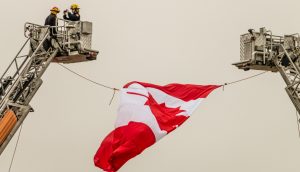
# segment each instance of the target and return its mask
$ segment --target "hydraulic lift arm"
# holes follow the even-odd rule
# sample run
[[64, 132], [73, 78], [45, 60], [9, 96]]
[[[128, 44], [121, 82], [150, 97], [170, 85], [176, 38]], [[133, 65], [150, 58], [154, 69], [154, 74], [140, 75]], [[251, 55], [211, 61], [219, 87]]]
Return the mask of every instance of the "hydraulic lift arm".
[[[25, 23], [24, 30], [26, 41], [8, 67], [0, 78], [0, 156], [13, 136], [25, 119], [29, 112], [33, 111], [33, 110], [29, 103], [43, 82], [41, 78], [42, 76], [49, 66], [51, 62], [58, 63], [74, 63], [95, 60], [99, 52], [91, 49], [92, 23], [88, 22], [72, 22], [60, 19], [58, 19], [62, 24], [54, 27], [37, 25], [32, 23]], [[24, 47], [30, 47], [30, 51], [25, 54], [27, 55], [19, 55], [27, 49]], [[57, 29], [57, 34], [50, 33], [53, 29]]]

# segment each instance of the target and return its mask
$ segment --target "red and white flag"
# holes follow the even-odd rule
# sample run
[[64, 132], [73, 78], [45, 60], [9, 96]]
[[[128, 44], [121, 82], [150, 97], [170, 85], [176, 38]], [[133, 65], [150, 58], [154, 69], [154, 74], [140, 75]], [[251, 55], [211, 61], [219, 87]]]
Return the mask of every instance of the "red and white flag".
[[120, 92], [120, 103], [118, 111], [118, 116], [115, 124], [115, 128], [102, 142], [94, 157], [94, 162], [97, 167], [109, 172], [115, 172], [121, 167], [130, 159], [141, 153], [145, 149], [153, 144], [182, 124], [193, 112], [197, 108], [201, 101], [209, 95], [212, 91], [221, 86], [217, 85], [202, 85], [180, 84], [171, 84], [164, 86], [160, 86], [152, 84], [139, 82], [133, 82], [126, 84]]

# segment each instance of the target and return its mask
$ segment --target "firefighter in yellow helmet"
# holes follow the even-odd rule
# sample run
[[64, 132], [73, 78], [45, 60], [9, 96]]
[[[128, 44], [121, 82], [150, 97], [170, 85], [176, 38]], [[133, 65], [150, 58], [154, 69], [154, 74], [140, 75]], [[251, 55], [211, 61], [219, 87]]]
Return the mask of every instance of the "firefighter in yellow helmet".
[[[45, 21], [45, 25], [52, 26], [57, 26], [57, 15], [60, 11], [58, 7], [54, 7], [50, 9], [51, 14], [47, 17]], [[50, 31], [51, 31], [50, 34], [52, 36], [56, 36], [57, 32], [57, 29], [55, 28], [51, 28]]]
[[72, 4], [70, 8], [72, 12], [72, 13], [67, 10], [64, 11], [64, 13], [63, 17], [65, 20], [76, 21], [80, 21], [80, 17], [79, 10], [80, 9], [78, 4]]

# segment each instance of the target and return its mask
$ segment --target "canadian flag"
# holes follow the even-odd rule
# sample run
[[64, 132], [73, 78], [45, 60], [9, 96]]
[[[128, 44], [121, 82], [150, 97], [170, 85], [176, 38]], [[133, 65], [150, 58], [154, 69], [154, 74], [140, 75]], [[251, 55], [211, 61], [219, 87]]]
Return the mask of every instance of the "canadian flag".
[[141, 153], [145, 149], [150, 146], [175, 129], [187, 120], [203, 99], [207, 97], [212, 91], [221, 86], [217, 85], [206, 85], [176, 84], [170, 84], [165, 86], [161, 86], [147, 83], [137, 82], [130, 82], [123, 87], [120, 92], [120, 103], [118, 111], [118, 116], [115, 124], [115, 128], [102, 142], [94, 157], [94, 162], [97, 167], [109, 172], [115, 172], [121, 167], [130, 159]]

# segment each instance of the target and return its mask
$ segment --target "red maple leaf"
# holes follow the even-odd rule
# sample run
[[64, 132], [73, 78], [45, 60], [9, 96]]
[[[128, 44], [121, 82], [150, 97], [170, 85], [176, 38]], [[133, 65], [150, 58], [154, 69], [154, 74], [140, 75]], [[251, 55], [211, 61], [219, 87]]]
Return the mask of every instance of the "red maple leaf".
[[166, 104], [164, 103], [158, 104], [152, 96], [153, 95], [149, 94], [148, 99], [148, 101], [144, 104], [149, 106], [157, 121], [161, 130], [163, 130], [167, 131], [168, 134], [179, 126], [187, 119], [188, 119], [188, 116], [178, 115], [179, 113], [184, 112], [184, 110], [180, 110], [180, 107], [172, 108], [166, 107]]

